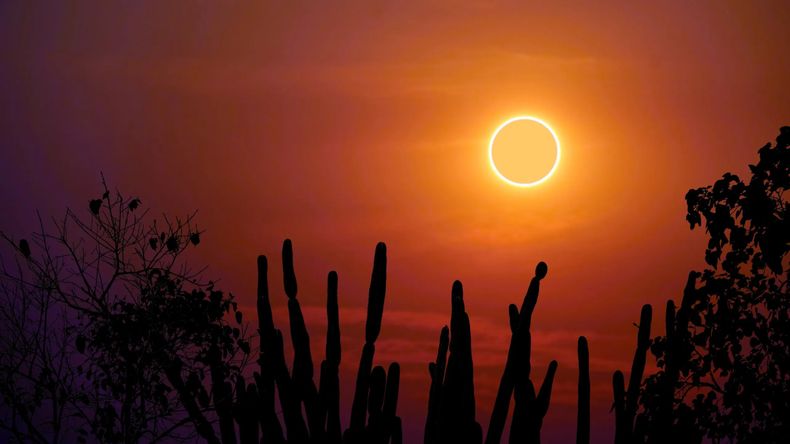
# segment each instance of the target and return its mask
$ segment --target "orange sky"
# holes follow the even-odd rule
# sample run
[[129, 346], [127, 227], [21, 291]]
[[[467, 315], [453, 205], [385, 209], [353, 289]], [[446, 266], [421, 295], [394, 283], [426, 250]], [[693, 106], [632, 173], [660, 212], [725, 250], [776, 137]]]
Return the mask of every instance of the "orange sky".
[[[98, 191], [99, 171], [123, 191], [139, 195], [148, 207], [174, 215], [199, 208], [199, 226], [207, 232], [193, 259], [249, 306], [254, 300], [256, 254], [265, 253], [277, 264], [282, 239], [293, 238], [300, 289], [318, 360], [322, 354], [324, 279], [330, 268], [339, 271], [345, 388], [351, 389], [361, 346], [363, 311], [375, 241], [389, 245], [389, 288], [377, 363], [399, 360], [404, 367], [400, 411], [412, 442], [421, 441], [428, 383], [427, 362], [434, 358], [438, 331], [448, 321], [451, 280], [463, 280], [472, 324], [479, 418], [485, 427], [507, 347], [507, 304], [521, 300], [536, 262], [544, 259], [550, 267], [535, 315], [533, 364], [540, 379], [550, 359], [559, 360], [558, 379], [544, 430], [544, 443], [566, 443], [575, 432], [576, 337], [590, 337], [594, 438], [608, 443], [614, 420], [609, 413], [611, 372], [630, 367], [640, 305], [650, 301], [663, 316], [663, 300], [679, 295], [689, 269], [703, 267], [704, 233], [688, 231], [683, 197], [688, 188], [709, 184], [726, 171], [745, 174], [758, 149], [790, 121], [790, 92], [787, 88], [790, 7], [784, 2], [502, 2], [475, 1], [361, 2], [276, 2], [255, 7], [209, 2], [76, 3], [36, 7], [24, 2], [0, 3], [0, 204], [3, 229], [24, 235], [38, 210], [57, 215], [67, 205], [79, 208]], [[516, 189], [496, 178], [487, 162], [487, 141], [494, 129], [507, 118], [526, 113], [549, 121], [563, 144], [562, 163], [551, 179], [537, 188]], [[286, 330], [285, 299], [276, 273], [277, 325]]]

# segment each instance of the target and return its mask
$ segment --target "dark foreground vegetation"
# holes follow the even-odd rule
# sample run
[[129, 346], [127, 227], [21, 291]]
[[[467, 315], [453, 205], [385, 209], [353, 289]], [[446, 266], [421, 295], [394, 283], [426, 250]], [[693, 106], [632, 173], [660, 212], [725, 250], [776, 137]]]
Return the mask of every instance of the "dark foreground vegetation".
[[[174, 220], [152, 221], [137, 198], [127, 198], [106, 188], [102, 196], [89, 202], [87, 213], [67, 211], [65, 217], [45, 225], [28, 241], [1, 234], [14, 255], [2, 258], [0, 314], [0, 439], [13, 442], [101, 442], [116, 443], [196, 441], [215, 443], [402, 443], [401, 421], [398, 415], [399, 364], [374, 365], [385, 300], [387, 257], [384, 243], [375, 246], [365, 330], [348, 425], [341, 422], [339, 367], [341, 359], [337, 273], [328, 273], [326, 349], [319, 366], [314, 364], [308, 331], [301, 311], [291, 241], [284, 241], [281, 259], [294, 361], [289, 366], [285, 358], [283, 336], [275, 324], [270, 303], [267, 257], [258, 257], [257, 331], [251, 333], [234, 299], [184, 264], [182, 253], [200, 243], [202, 233], [194, 226], [194, 215]], [[728, 172], [712, 186], [691, 190], [686, 197], [690, 227], [704, 225], [710, 240], [704, 256], [709, 268], [691, 272], [679, 302], [666, 302], [663, 335], [651, 336], [653, 308], [646, 304], [641, 312], [632, 367], [627, 377], [619, 370], [612, 375], [616, 443], [719, 442], [778, 443], [790, 436], [790, 302], [787, 289], [790, 225], [784, 193], [790, 181], [790, 127], [783, 127], [775, 143], [762, 147], [747, 183]], [[486, 432], [476, 418], [471, 324], [465, 308], [461, 281], [451, 285], [450, 324], [440, 329], [436, 361], [429, 364], [430, 389], [424, 433], [424, 443], [501, 443], [512, 400], [513, 408], [509, 443], [539, 443], [542, 423], [549, 407], [557, 361], [550, 362], [540, 385], [531, 379], [531, 322], [548, 266], [539, 262], [521, 305], [509, 305], [510, 346]], [[590, 442], [590, 396], [589, 351], [586, 337], [578, 338], [578, 400], [577, 443]], [[655, 358], [657, 372], [644, 375], [649, 353]]]

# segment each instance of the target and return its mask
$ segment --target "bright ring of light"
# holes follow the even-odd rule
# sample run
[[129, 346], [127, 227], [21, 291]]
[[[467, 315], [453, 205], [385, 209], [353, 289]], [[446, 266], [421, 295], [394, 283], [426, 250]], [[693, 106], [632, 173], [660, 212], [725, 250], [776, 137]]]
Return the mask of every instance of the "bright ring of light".
[[[498, 177], [511, 185], [519, 187], [531, 187], [536, 186], [544, 182], [551, 177], [559, 165], [561, 152], [559, 139], [551, 127], [543, 121], [537, 118], [529, 116], [519, 116], [510, 119], [501, 124], [494, 132], [489, 142], [488, 153], [490, 165]], [[524, 183], [511, 180], [504, 176], [497, 168], [493, 158], [493, 147], [495, 139], [501, 130], [511, 123], [524, 120], [533, 121], [545, 127], [550, 133], [555, 143], [556, 151], [556, 158], [549, 172], [543, 177], [536, 181]]]

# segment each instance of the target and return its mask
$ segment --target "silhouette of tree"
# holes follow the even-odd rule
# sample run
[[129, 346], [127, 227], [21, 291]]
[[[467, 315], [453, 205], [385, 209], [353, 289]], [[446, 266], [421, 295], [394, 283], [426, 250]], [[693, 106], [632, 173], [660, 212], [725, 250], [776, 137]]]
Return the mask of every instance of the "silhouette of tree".
[[102, 196], [89, 202], [87, 215], [69, 210], [48, 229], [40, 219], [39, 230], [32, 239], [15, 242], [3, 232], [2, 237], [19, 255], [3, 261], [0, 279], [0, 427], [18, 442], [133, 442], [185, 438], [209, 434], [213, 415], [204, 375], [220, 371], [225, 377], [238, 373], [250, 348], [233, 297], [216, 290], [211, 282], [200, 282], [200, 270], [191, 270], [182, 259], [183, 252], [200, 242], [200, 233], [194, 225], [194, 213], [183, 219], [155, 221], [141, 207], [141, 200], [110, 192], [106, 185]]
[[722, 440], [749, 443], [768, 443], [785, 442], [790, 434], [790, 298], [788, 294], [788, 248], [790, 241], [790, 208], [784, 194], [790, 182], [790, 127], [782, 127], [774, 145], [767, 144], [760, 149], [758, 163], [750, 166], [751, 178], [747, 183], [729, 172], [711, 186], [690, 190], [686, 196], [688, 207], [687, 219], [692, 229], [703, 224], [709, 237], [705, 258], [708, 268], [701, 272], [691, 272], [679, 307], [669, 300], [666, 312], [666, 334], [653, 339], [651, 351], [657, 359], [658, 371], [646, 379], [640, 399], [642, 409], [637, 420], [645, 428], [638, 442], [700, 442], [704, 435], [716, 443]]

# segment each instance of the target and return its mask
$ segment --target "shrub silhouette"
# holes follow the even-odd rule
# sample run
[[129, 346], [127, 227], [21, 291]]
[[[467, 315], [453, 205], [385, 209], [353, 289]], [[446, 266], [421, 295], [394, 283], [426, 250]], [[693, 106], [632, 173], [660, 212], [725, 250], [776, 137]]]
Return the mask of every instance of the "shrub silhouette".
[[[759, 149], [759, 163], [749, 166], [752, 176], [748, 184], [729, 172], [713, 185], [690, 190], [686, 196], [688, 211], [686, 218], [692, 229], [704, 222], [709, 239], [705, 255], [708, 270], [689, 273], [680, 305], [667, 301], [665, 315], [665, 335], [650, 339], [651, 310], [649, 304], [643, 307], [636, 352], [627, 393], [622, 372], [616, 372], [613, 379], [616, 432], [615, 443], [701, 442], [706, 438], [713, 442], [784, 443], [790, 430], [790, 304], [787, 285], [787, 253], [790, 246], [790, 206], [783, 195], [790, 182], [790, 127], [782, 127], [774, 145], [768, 144]], [[655, 356], [658, 371], [642, 380], [647, 349]]]
[[5, 244], [20, 254], [2, 262], [0, 302], [0, 398], [2, 409], [0, 425], [17, 442], [130, 442], [178, 439], [195, 431], [207, 435], [212, 432], [209, 396], [201, 376], [206, 373], [236, 375], [249, 347], [234, 298], [199, 280], [199, 272], [193, 272], [180, 260], [184, 252], [200, 242], [193, 214], [181, 219], [150, 220], [138, 199], [111, 193], [105, 185], [102, 197], [89, 201], [87, 214], [69, 210], [47, 230], [42, 221], [33, 239], [16, 242], [3, 232]]
[[681, 438], [687, 442], [700, 442], [705, 437], [716, 442], [726, 439], [738, 442], [784, 443], [790, 431], [790, 300], [788, 296], [787, 252], [790, 245], [790, 207], [784, 193], [790, 183], [790, 127], [782, 127], [775, 143], [760, 147], [758, 163], [749, 166], [751, 177], [747, 183], [729, 172], [711, 186], [689, 190], [686, 196], [688, 210], [686, 218], [692, 229], [704, 222], [709, 240], [705, 254], [707, 270], [690, 273], [680, 305], [677, 310], [673, 301], [668, 301], [666, 313], [666, 335], [654, 338], [651, 350], [657, 360], [658, 372], [648, 377], [642, 391], [640, 420], [645, 426], [645, 440], [649, 442], [667, 442]]
[[400, 369], [397, 363], [373, 367], [375, 344], [380, 332], [386, 288], [386, 245], [377, 244], [369, 294], [368, 316], [349, 428], [341, 435], [338, 370], [341, 356], [336, 272], [328, 274], [326, 358], [321, 365], [320, 388], [314, 381], [310, 341], [298, 298], [291, 240], [284, 241], [282, 253], [283, 273], [294, 358], [291, 372], [286, 364], [282, 334], [274, 325], [268, 289], [268, 264], [266, 256], [259, 256], [257, 301], [259, 340], [258, 369], [249, 380], [242, 371], [252, 353], [241, 314], [233, 297], [199, 281], [199, 272], [192, 272], [179, 259], [185, 249], [200, 242], [200, 233], [193, 225], [193, 213], [184, 220], [167, 221], [163, 227], [148, 222], [145, 211], [138, 213], [141, 201], [111, 194], [106, 188], [102, 198], [90, 200], [87, 220], [70, 211], [52, 234], [42, 229], [31, 242], [2, 237], [20, 256], [15, 269], [2, 266], [2, 357], [0, 361], [0, 398], [3, 415], [0, 424], [18, 442], [129, 442], [188, 439], [194, 434], [209, 443], [401, 443], [402, 435], [397, 409]]

